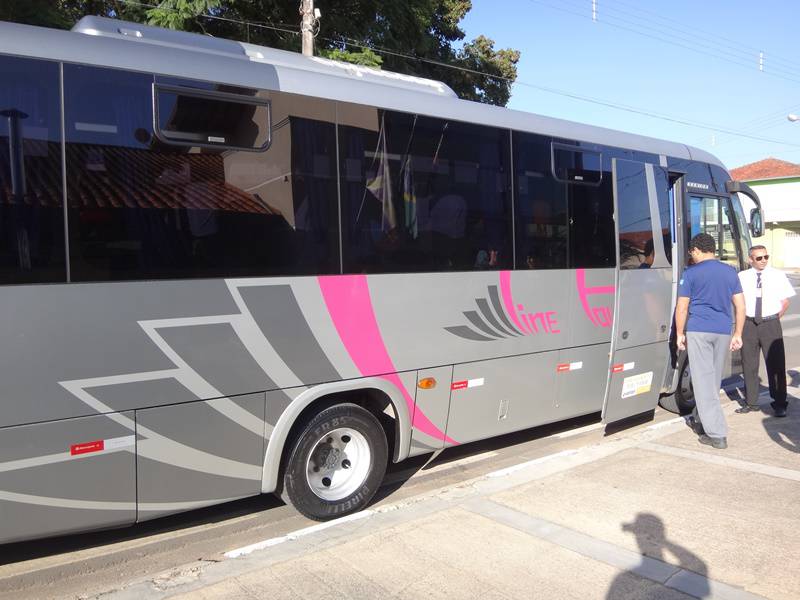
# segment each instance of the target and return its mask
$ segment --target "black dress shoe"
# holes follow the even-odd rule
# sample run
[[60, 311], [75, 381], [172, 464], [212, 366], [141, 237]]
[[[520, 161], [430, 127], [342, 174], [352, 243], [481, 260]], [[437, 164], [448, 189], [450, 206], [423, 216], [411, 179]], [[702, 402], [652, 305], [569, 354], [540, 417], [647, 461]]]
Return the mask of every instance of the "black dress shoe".
[[736, 409], [734, 412], [738, 414], [746, 414], [752, 412], [760, 412], [760, 406], [754, 406], [746, 405]]
[[786, 417], [786, 408], [775, 408], [774, 411], [774, 416], [779, 418]]
[[699, 436], [698, 441], [702, 444], [711, 446], [716, 449], [727, 449], [727, 442], [725, 437], [720, 438], [708, 436], [704, 434]]

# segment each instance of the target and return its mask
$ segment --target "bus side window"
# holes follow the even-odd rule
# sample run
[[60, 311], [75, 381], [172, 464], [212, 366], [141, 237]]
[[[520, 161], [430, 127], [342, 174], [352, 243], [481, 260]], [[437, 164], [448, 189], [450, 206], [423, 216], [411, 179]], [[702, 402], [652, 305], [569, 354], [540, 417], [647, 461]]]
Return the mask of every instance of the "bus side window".
[[[64, 82], [71, 273], [74, 281], [91, 281], [318, 274], [339, 273], [339, 259], [335, 156], [335, 108], [332, 101], [220, 85], [161, 78], [121, 70], [65, 65]], [[153, 97], [154, 81], [159, 95], [162, 140], [153, 133]], [[223, 102], [203, 97], [202, 90], [228, 97], [243, 98], [242, 102]], [[194, 86], [182, 95], [170, 92], [171, 86]], [[269, 137], [269, 106], [275, 122]]]
[[0, 284], [66, 282], [66, 267], [63, 216], [59, 81], [58, 63], [22, 58], [0, 57], [0, 181]]
[[550, 171], [551, 147], [549, 138], [533, 134], [513, 132], [514, 178], [516, 183], [515, 214], [517, 269], [567, 269], [568, 234], [567, 196], [563, 191], [564, 184], [557, 182]]
[[574, 183], [561, 183], [561, 193], [568, 198], [570, 226], [569, 236], [570, 246], [569, 268], [610, 268], [616, 266], [615, 229], [613, 211], [613, 190], [610, 155], [603, 153], [603, 173], [599, 185], [586, 185]]
[[512, 268], [509, 133], [505, 130], [342, 103], [339, 112], [339, 139], [344, 273], [425, 272], [487, 270]]

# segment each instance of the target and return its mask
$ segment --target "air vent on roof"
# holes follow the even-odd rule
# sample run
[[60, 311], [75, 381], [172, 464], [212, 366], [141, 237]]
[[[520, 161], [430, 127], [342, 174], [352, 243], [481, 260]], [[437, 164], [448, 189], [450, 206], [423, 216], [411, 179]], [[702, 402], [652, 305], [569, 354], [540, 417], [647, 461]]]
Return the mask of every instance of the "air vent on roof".
[[92, 16], [86, 16], [73, 26], [72, 31], [83, 34], [104, 37], [121, 38], [166, 45], [189, 47], [194, 50], [205, 50], [243, 56], [246, 52], [240, 43], [233, 41], [192, 33], [171, 30], [135, 23], [102, 17]]

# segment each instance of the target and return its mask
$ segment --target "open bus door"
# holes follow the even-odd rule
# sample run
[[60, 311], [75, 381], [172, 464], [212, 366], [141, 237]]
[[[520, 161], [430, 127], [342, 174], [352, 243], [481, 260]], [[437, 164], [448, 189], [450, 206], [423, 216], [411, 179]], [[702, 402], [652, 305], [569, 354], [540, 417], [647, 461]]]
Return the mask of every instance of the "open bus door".
[[616, 290], [608, 377], [602, 414], [603, 422], [607, 424], [654, 409], [657, 403], [669, 354], [668, 339], [670, 335], [672, 282], [670, 217], [672, 213], [669, 177], [665, 168], [652, 164], [613, 158], [612, 167], [617, 248], [617, 265], [615, 275]]

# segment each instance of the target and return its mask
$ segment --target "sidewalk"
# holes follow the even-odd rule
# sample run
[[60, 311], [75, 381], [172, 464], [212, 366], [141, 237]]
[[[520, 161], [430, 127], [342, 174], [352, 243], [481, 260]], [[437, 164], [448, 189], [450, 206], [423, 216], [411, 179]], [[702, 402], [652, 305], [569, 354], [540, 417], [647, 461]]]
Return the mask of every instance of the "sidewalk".
[[338, 521], [322, 524], [221, 556], [219, 562], [205, 561], [102, 597], [115, 599], [180, 598], [370, 599], [375, 598], [431, 599], [632, 598], [800, 598], [800, 428], [800, 388], [792, 388], [789, 417], [776, 420], [766, 403], [762, 414], [734, 415], [735, 402], [723, 401], [731, 430], [728, 451], [701, 446], [681, 418], [609, 436], [599, 443], [552, 455], [410, 499], [399, 505], [382, 506]]

